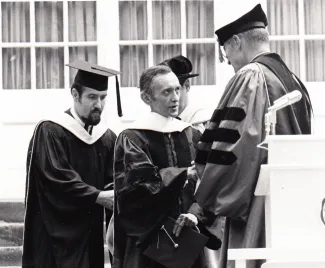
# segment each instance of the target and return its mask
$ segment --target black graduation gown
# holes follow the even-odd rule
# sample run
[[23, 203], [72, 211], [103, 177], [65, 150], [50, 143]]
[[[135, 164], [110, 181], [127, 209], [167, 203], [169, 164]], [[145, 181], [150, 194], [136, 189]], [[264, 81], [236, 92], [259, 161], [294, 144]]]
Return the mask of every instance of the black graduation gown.
[[27, 181], [26, 200], [26, 208], [23, 251], [22, 268], [104, 268], [103, 216], [103, 207], [95, 203], [98, 195], [105, 185], [112, 181], [112, 170], [113, 154], [116, 135], [109, 129], [96, 141], [92, 144], [87, 144], [63, 127], [50, 121], [46, 121], [39, 124], [36, 128], [31, 142], [27, 166], [29, 176]]

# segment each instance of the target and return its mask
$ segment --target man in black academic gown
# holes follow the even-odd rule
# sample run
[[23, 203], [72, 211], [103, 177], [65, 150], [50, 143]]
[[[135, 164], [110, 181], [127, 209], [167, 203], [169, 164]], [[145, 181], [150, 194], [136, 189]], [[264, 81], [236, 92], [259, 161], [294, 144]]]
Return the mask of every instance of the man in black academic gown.
[[74, 103], [72, 108], [54, 118], [43, 120], [36, 126], [30, 145], [27, 163], [26, 208], [22, 264], [22, 268], [104, 268], [103, 226], [104, 207], [113, 209], [113, 191], [104, 191], [105, 186], [112, 182], [114, 147], [116, 136], [101, 119], [101, 114], [104, 108], [109, 76], [116, 76], [119, 72], [81, 61], [77, 61], [67, 66], [78, 69], [71, 91]]
[[[261, 165], [267, 162], [267, 151], [257, 146], [265, 139], [265, 130], [264, 119], [269, 107], [279, 98], [294, 90], [299, 90], [302, 95], [301, 101], [277, 111], [276, 134], [311, 134], [311, 105], [307, 90], [297, 77], [291, 72], [278, 54], [270, 52], [269, 35], [266, 28], [267, 24], [267, 18], [260, 4], [253, 1], [231, 0], [219, 1], [215, 8], [218, 12], [216, 17], [217, 25], [216, 35], [228, 63], [232, 65], [236, 73], [227, 84], [223, 95], [198, 145], [198, 151], [195, 162], [201, 182], [195, 196], [198, 203], [202, 208], [211, 212], [222, 219], [226, 216], [226, 221], [219, 268], [234, 267], [234, 262], [227, 262], [227, 248], [248, 248], [265, 247], [264, 198], [253, 196]], [[255, 262], [250, 262], [247, 267], [261, 267]]]
[[[114, 239], [113, 268], [152, 268], [165, 267], [143, 254], [149, 243], [159, 235], [159, 230], [168, 217], [177, 219], [174, 231], [178, 235], [182, 227], [199, 225], [203, 218], [194, 216], [195, 207], [193, 196], [197, 181], [191, 162], [194, 158], [194, 146], [199, 134], [190, 124], [174, 118], [178, 115], [179, 96], [180, 86], [176, 76], [168, 66], [154, 66], [144, 71], [140, 79], [140, 88], [142, 100], [151, 107], [151, 112], [134, 122], [129, 129], [123, 131], [119, 136], [116, 143], [114, 165], [114, 186], [115, 194], [114, 217]], [[193, 267], [199, 268], [203, 267], [204, 258], [197, 259]], [[214, 242], [215, 247], [221, 246], [218, 240]], [[188, 243], [195, 245], [195, 240]], [[192, 257], [187, 255], [186, 259]]]

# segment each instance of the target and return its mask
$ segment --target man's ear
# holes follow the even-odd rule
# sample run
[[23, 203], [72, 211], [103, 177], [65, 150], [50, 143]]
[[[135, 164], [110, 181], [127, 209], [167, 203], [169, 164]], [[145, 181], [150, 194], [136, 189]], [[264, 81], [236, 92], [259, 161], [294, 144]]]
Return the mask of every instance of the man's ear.
[[186, 92], [189, 92], [190, 90], [190, 83], [189, 79], [187, 79], [184, 84], [183, 86], [185, 86]]
[[74, 101], [78, 101], [79, 99], [79, 94], [75, 88], [72, 88], [71, 90], [71, 94], [73, 98]]
[[151, 96], [149, 94], [145, 93], [141, 93], [141, 99], [148, 105], [152, 104], [151, 103]]
[[242, 48], [241, 47], [241, 40], [239, 36], [238, 35], [234, 35], [233, 38], [233, 40], [232, 41], [234, 46], [238, 49]]

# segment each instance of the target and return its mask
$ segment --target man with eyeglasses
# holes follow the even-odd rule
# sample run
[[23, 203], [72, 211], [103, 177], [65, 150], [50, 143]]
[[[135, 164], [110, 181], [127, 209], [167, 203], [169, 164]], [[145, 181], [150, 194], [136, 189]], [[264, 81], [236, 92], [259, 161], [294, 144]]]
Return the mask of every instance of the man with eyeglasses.
[[[222, 242], [220, 262], [218, 268], [234, 267], [234, 262], [227, 262], [227, 248], [246, 248], [265, 247], [264, 204], [264, 197], [255, 197], [254, 193], [261, 165], [267, 161], [267, 152], [257, 147], [265, 138], [264, 117], [268, 107], [278, 98], [296, 89], [302, 93], [302, 100], [277, 112], [277, 119], [276, 134], [311, 134], [311, 105], [307, 90], [297, 77], [291, 72], [278, 54], [270, 52], [269, 34], [266, 28], [268, 24], [266, 16], [259, 1], [221, 0], [216, 5], [217, 28], [216, 33], [219, 44], [223, 49], [227, 61], [235, 69], [235, 74], [226, 86], [224, 93], [199, 143], [195, 163], [201, 182], [195, 195], [197, 202], [203, 209], [211, 212], [220, 217], [226, 217], [225, 229]], [[253, 261], [248, 263], [248, 267], [260, 267], [258, 263]]]

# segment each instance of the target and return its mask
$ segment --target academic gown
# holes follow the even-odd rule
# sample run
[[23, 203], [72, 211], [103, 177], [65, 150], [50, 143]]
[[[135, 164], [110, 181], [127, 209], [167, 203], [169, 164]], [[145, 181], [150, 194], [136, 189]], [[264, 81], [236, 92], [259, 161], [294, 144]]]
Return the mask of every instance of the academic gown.
[[[288, 93], [280, 81], [271, 70], [262, 64], [250, 63], [237, 72], [229, 82], [214, 114], [198, 145], [198, 152], [195, 160], [201, 182], [195, 195], [197, 201], [200, 206], [218, 216], [217, 220], [221, 222], [226, 218], [225, 230], [221, 250], [221, 259], [218, 268], [227, 268], [227, 248], [246, 248], [265, 247], [264, 198], [254, 196], [255, 189], [261, 164], [267, 163], [267, 151], [257, 147], [265, 138], [264, 116], [267, 112], [267, 108], [277, 99]], [[295, 86], [292, 90], [299, 89], [303, 96], [300, 102], [278, 111], [277, 116], [276, 134], [311, 134], [310, 116], [311, 112], [308, 98], [297, 82], [294, 81]], [[249, 262], [248, 267], [261, 267], [255, 262]], [[234, 267], [234, 262], [228, 262], [228, 267]], [[211, 232], [217, 231], [212, 228]]]
[[[196, 180], [189, 179], [185, 185], [187, 178], [187, 170], [194, 158], [194, 149], [193, 142], [195, 134], [189, 124], [176, 119], [169, 118], [162, 119], [162, 116], [152, 112], [147, 119], [137, 121], [130, 129], [123, 131], [118, 137], [115, 148], [114, 175], [115, 202], [114, 215], [114, 239], [113, 268], [155, 268], [164, 267], [142, 254], [148, 244], [157, 234], [159, 229], [168, 216], [177, 219], [181, 213], [186, 213], [193, 203]], [[203, 267], [203, 259], [198, 259], [193, 267]]]
[[94, 126], [92, 136], [68, 114], [63, 114], [57, 118], [40, 122], [35, 129], [30, 146], [27, 168], [27, 186], [22, 268], [104, 268], [103, 221], [103, 207], [95, 203], [98, 195], [105, 185], [112, 181], [112, 169], [114, 146], [116, 135], [109, 129], [103, 125]]

